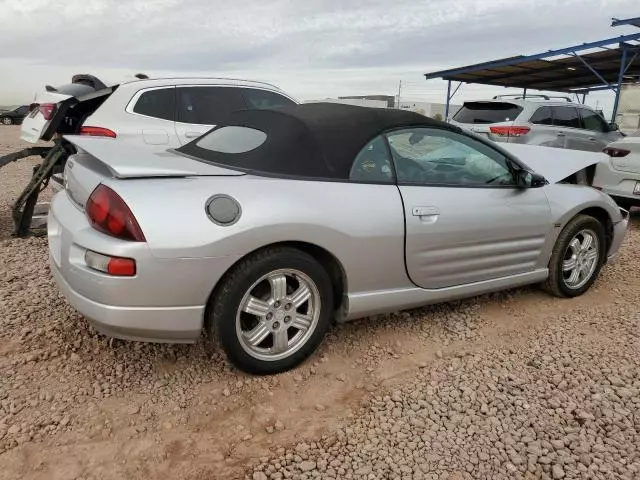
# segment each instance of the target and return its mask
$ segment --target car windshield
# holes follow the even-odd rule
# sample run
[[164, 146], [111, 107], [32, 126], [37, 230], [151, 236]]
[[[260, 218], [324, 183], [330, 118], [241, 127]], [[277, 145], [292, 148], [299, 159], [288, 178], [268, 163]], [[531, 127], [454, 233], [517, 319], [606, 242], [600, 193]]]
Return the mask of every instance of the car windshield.
[[513, 121], [522, 112], [523, 108], [514, 104], [506, 102], [466, 102], [452, 119], [456, 122], [474, 124], [486, 124]]

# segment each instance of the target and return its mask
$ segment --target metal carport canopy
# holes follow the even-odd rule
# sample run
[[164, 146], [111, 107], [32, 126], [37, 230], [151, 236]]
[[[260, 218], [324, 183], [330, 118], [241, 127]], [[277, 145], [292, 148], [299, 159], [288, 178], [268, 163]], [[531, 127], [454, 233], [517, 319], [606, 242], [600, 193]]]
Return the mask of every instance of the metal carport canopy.
[[614, 119], [617, 110], [619, 87], [625, 80], [640, 77], [640, 61], [635, 61], [640, 51], [640, 32], [617, 37], [527, 56], [523, 55], [425, 74], [425, 80], [440, 78], [448, 81], [447, 108], [451, 99], [451, 82], [474, 83], [495, 86], [586, 94], [590, 91], [610, 89], [616, 93], [616, 101], [614, 107]]

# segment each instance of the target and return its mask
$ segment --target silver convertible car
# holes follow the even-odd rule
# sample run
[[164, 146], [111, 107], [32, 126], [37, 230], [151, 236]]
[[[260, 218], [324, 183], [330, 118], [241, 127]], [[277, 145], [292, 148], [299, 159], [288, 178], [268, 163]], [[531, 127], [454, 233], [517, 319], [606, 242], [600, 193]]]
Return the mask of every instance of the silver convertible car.
[[147, 341], [194, 342], [204, 330], [215, 335], [231, 362], [244, 371], [262, 374], [278, 372], [294, 367], [317, 349], [332, 319], [343, 321], [535, 283], [561, 298], [580, 295], [593, 284], [602, 266], [618, 252], [628, 226], [628, 214], [599, 190], [570, 181], [574, 173], [600, 160], [563, 161], [564, 151], [518, 145], [518, 156], [496, 144], [464, 132], [457, 127], [405, 111], [330, 104], [303, 104], [268, 110], [240, 110], [202, 136], [176, 150], [157, 152], [106, 138], [66, 137], [79, 151], [65, 164], [64, 189], [54, 196], [47, 224], [52, 273], [65, 296], [99, 331], [118, 338]]

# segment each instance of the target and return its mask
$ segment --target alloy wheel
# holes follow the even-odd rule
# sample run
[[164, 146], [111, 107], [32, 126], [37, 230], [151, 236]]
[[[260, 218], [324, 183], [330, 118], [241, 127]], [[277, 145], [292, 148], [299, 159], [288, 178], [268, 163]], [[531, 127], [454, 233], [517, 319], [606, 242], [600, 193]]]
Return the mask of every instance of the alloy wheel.
[[566, 286], [571, 289], [579, 289], [588, 282], [593, 275], [597, 268], [600, 254], [600, 243], [595, 232], [589, 229], [583, 229], [574, 236], [566, 249], [562, 265], [563, 279]]
[[321, 303], [319, 290], [311, 278], [302, 272], [294, 269], [280, 269], [262, 276], [246, 291], [240, 303], [236, 316], [236, 333], [243, 349], [254, 358], [265, 361], [276, 361], [290, 356], [302, 347], [312, 335], [317, 325], [320, 314]]

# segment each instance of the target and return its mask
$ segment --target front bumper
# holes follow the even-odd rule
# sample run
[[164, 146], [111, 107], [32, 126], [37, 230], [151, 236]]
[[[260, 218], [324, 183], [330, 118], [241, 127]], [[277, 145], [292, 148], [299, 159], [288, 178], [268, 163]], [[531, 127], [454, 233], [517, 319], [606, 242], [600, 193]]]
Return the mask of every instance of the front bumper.
[[623, 218], [623, 219], [615, 224], [613, 226], [613, 230], [612, 241], [608, 252], [607, 263], [613, 263], [617, 257], [620, 248], [626, 236], [630, 223], [630, 215], [628, 211], [620, 208]]

